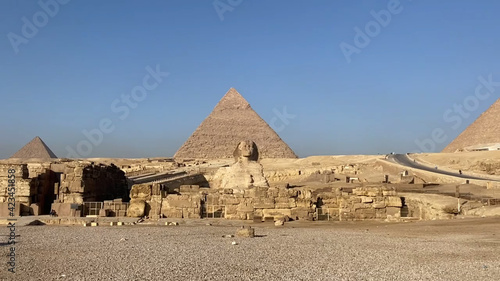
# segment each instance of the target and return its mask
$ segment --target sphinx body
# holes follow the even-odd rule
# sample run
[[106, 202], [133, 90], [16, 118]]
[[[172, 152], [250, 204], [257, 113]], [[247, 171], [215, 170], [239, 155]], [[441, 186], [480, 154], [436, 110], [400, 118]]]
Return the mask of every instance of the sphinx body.
[[258, 150], [256, 144], [252, 141], [242, 141], [237, 146], [233, 154], [235, 158], [235, 163], [229, 167], [221, 168], [215, 173], [213, 184], [215, 188], [224, 189], [243, 190], [255, 187], [269, 187], [267, 180], [264, 176], [262, 165], [258, 161]]

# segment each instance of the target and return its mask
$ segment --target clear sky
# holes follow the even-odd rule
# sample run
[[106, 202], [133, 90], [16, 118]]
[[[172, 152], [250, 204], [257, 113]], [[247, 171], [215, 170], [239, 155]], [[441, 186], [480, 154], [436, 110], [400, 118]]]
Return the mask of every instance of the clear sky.
[[[298, 155], [370, 154], [427, 150], [439, 151], [494, 102], [498, 98], [500, 77], [500, 2], [492, 0], [476, 1], [387, 0], [375, 1], [251, 1], [247, 0], [193, 1], [148, 1], [46, 0], [36, 1], [2, 0], [0, 7], [0, 159], [9, 157], [35, 136], [40, 136], [59, 157], [66, 157], [71, 149], [87, 157], [149, 157], [172, 156], [209, 113], [230, 87], [234, 87], [246, 98], [261, 117], [272, 125]], [[490, 94], [474, 98], [475, 89], [481, 84], [479, 77], [489, 80]], [[453, 105], [467, 105], [461, 114]], [[138, 100], [122, 100], [122, 96], [131, 97], [132, 92]], [[285, 108], [289, 119], [279, 118]], [[427, 142], [434, 135], [434, 146]]]

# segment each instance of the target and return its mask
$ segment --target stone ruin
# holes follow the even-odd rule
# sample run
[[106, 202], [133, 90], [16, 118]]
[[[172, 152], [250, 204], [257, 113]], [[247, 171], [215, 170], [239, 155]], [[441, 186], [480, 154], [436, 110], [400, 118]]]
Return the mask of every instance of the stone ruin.
[[228, 167], [219, 168], [210, 182], [210, 186], [204, 187], [196, 184], [182, 185], [177, 188], [170, 189], [156, 183], [133, 185], [130, 193], [131, 201], [127, 216], [134, 217], [149, 216], [153, 218], [199, 218], [203, 217], [261, 221], [268, 220], [313, 220], [326, 215], [331, 220], [355, 220], [396, 218], [401, 216], [402, 200], [396, 193], [394, 188], [389, 188], [382, 185], [372, 185], [354, 188], [340, 188], [328, 187], [320, 189], [312, 189], [305, 187], [291, 187], [287, 185], [274, 186], [270, 187], [264, 175], [262, 167], [258, 160], [258, 149], [253, 141], [241, 141], [234, 151], [235, 163]]
[[127, 201], [129, 193], [127, 180], [123, 171], [113, 165], [96, 164], [86, 161], [71, 161], [53, 160], [40, 162], [20, 163], [16, 161], [9, 161], [0, 164], [0, 216], [5, 217], [9, 216], [8, 207], [7, 171], [13, 168], [16, 172], [16, 190], [15, 197], [16, 205], [15, 216], [38, 215], [49, 214], [52, 209], [60, 216], [82, 216], [84, 211], [83, 204], [90, 201], [101, 201], [111, 199], [120, 198]]

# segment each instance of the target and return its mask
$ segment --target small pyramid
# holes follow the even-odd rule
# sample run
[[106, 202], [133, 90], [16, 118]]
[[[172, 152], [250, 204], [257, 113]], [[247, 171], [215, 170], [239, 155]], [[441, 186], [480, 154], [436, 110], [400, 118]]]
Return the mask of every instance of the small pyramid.
[[210, 114], [180, 148], [174, 156], [175, 158], [208, 159], [214, 159], [233, 158], [233, 152], [239, 142], [243, 140], [251, 140], [255, 142], [259, 150], [260, 158], [298, 158], [292, 150], [264, 120], [253, 110], [248, 102], [232, 87], [215, 107]]
[[51, 150], [42, 140], [40, 137], [37, 136], [13, 155], [9, 158], [57, 158], [57, 157]]
[[442, 152], [454, 152], [462, 150], [472, 150], [490, 147], [499, 147], [500, 143], [500, 99], [498, 99], [490, 108], [483, 113], [454, 140], [449, 145], [444, 148]]

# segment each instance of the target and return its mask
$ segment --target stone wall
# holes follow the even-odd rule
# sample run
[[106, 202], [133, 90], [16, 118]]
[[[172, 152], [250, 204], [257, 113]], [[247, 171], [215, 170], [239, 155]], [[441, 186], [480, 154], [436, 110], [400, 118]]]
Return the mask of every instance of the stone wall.
[[178, 194], [168, 194], [168, 192], [159, 190], [159, 186], [143, 184], [133, 186], [131, 195], [132, 199], [128, 214], [132, 217], [147, 216], [156, 217], [179, 218], [222, 217], [228, 219], [251, 220], [260, 220], [286, 218], [296, 220], [316, 220], [318, 215], [328, 214], [330, 220], [350, 220], [383, 219], [392, 218], [401, 216], [402, 201], [394, 189], [381, 186], [370, 186], [351, 189], [333, 188], [326, 188], [319, 191], [306, 188], [266, 187], [258, 187], [242, 190], [201, 188], [196, 185], [185, 185], [181, 186]]
[[7, 207], [8, 193], [8, 169], [15, 169], [16, 185], [15, 200], [20, 207], [15, 215], [31, 215], [48, 214], [53, 207], [61, 211], [60, 216], [73, 215], [74, 211], [68, 212], [71, 203], [81, 204], [85, 201], [100, 201], [118, 198], [128, 200], [128, 185], [123, 171], [113, 165], [98, 165], [85, 161], [54, 161], [50, 162], [5, 164], [0, 164], [0, 216], [6, 216], [4, 211]]
[[60, 203], [74, 203], [81, 204], [84, 202], [92, 202], [108, 200], [117, 198], [128, 199], [128, 186], [124, 172], [114, 165], [105, 165], [101, 164], [97, 165], [86, 163], [77, 162], [67, 163], [65, 168], [64, 173], [60, 175], [60, 185], [58, 194]]

